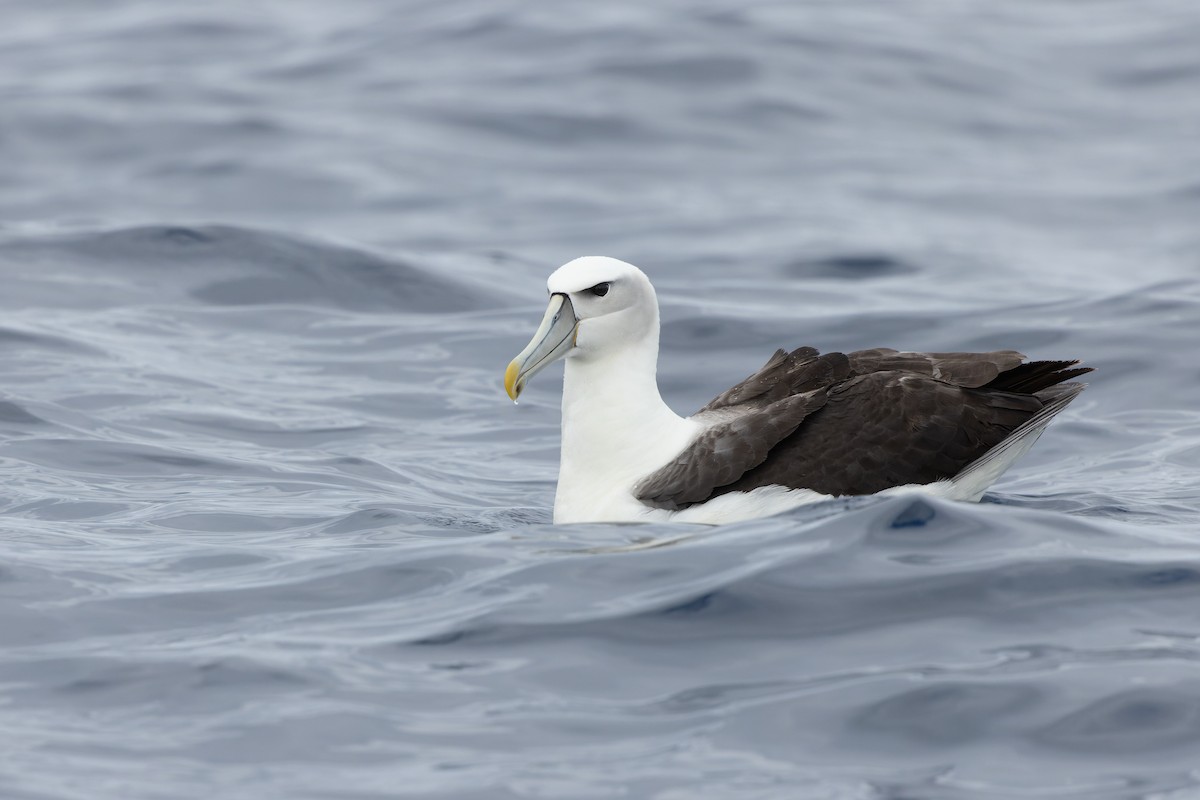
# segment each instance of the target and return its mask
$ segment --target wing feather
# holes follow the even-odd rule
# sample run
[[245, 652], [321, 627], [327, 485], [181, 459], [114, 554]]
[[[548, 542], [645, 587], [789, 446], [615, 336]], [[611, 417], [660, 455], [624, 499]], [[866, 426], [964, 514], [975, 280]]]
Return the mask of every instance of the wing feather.
[[924, 375], [958, 386], [969, 388], [979, 388], [994, 380], [1002, 373], [1020, 366], [1025, 356], [1016, 351], [1010, 350], [976, 353], [951, 352], [937, 353], [899, 352], [885, 347], [849, 353], [850, 368], [856, 376], [877, 372], [905, 372]]
[[841, 353], [820, 354], [813, 347], [802, 347], [790, 352], [780, 349], [776, 351], [763, 367], [709, 402], [698, 414], [737, 407], [744, 411], [752, 407], [762, 408], [789, 396], [824, 388], [850, 375], [850, 369], [848, 357]]
[[729, 491], [747, 491], [770, 485], [810, 489], [830, 495], [871, 494], [897, 485], [924, 484], [954, 477], [1015, 434], [1053, 402], [1056, 414], [1079, 390], [1064, 382], [1091, 370], [1075, 367], [1076, 361], [1027, 362], [1018, 351], [920, 353], [881, 348], [823, 355], [811, 347], [776, 351], [763, 367], [707, 404], [692, 418], [709, 426], [681, 455], [642, 481], [634, 493], [647, 504], [674, 509], [700, 503]]
[[891, 371], [859, 376], [832, 389], [824, 409], [777, 446], [758, 467], [747, 472], [723, 491], [746, 491], [765, 485], [782, 485], [836, 495], [871, 494], [896, 485], [925, 484], [949, 478], [992, 448], [1043, 407], [1043, 402], [1034, 396], [963, 388], [926, 376]]
[[786, 397], [759, 409], [749, 411], [730, 420], [715, 424], [701, 434], [672, 461], [643, 480], [635, 489], [635, 495], [642, 501], [658, 507], [675, 509], [706, 500], [720, 487], [734, 482], [746, 472], [762, 463], [777, 444], [795, 432], [805, 418], [822, 407], [827, 397], [824, 389]]

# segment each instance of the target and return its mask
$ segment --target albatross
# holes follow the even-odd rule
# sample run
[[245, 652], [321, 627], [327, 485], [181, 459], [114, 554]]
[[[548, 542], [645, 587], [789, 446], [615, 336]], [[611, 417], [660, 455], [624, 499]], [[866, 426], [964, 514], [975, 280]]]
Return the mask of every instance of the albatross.
[[761, 368], [687, 418], [676, 415], [663, 401], [656, 382], [660, 327], [657, 295], [647, 276], [635, 266], [613, 258], [592, 256], [572, 260], [548, 278], [549, 306], [531, 341], [507, 366], [504, 388], [515, 403], [530, 378], [558, 359], [565, 360], [561, 428], [561, 462], [553, 513], [554, 523], [668, 521], [716, 524], [764, 516], [827, 498], [915, 490], [957, 500], [976, 501], [1086, 386], [1069, 380], [1090, 371], [1073, 360], [1031, 361], [1012, 349], [983, 353], [915, 353], [884, 348], [821, 354], [812, 347], [776, 351]]

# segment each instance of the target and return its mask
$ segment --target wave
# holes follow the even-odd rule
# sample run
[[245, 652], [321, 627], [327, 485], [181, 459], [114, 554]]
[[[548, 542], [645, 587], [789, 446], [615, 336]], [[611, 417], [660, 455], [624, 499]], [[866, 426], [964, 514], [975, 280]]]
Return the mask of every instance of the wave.
[[[194, 302], [214, 306], [301, 306], [367, 312], [443, 313], [479, 309], [489, 305], [479, 291], [461, 282], [401, 260], [357, 248], [263, 230], [230, 225], [171, 226], [155, 225], [119, 229], [13, 238], [0, 242], [0, 262], [21, 268], [21, 290], [10, 294], [27, 305], [43, 298], [58, 305], [65, 299], [58, 290], [64, 273], [71, 273], [77, 282], [92, 282], [73, 301], [88, 303], [90, 307], [128, 305], [140, 302]], [[39, 281], [38, 272], [51, 274]]]

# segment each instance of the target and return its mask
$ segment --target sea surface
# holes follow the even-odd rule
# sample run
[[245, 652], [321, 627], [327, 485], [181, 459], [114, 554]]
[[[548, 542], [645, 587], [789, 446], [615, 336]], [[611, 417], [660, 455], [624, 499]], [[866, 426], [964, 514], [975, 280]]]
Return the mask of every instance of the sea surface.
[[[1200, 794], [1200, 8], [1194, 0], [813, 0], [793, 3], [270, 0], [193, 3], [2, 0], [0, 23], [0, 800], [649, 798], [655, 800], [1195, 800]], [[761, 365], [776, 347], [1021, 350], [1034, 358], [1085, 358], [1091, 386], [978, 506], [909, 496], [845, 499], [727, 527], [550, 524], [558, 455], [560, 368], [538, 375], [515, 407], [501, 389], [503, 369], [537, 326], [551, 269], [587, 253], [616, 256], [644, 267], [659, 289], [664, 327], [660, 379], [668, 403], [687, 414]]]

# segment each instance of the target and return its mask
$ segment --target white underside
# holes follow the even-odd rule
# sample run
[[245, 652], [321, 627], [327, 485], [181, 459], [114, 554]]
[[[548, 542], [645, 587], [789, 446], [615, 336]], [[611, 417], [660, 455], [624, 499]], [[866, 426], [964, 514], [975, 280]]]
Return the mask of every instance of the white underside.
[[[555, 523], [586, 522], [669, 522], [703, 524], [724, 524], [769, 516], [834, 497], [807, 489], [794, 489], [773, 485], [758, 488], [748, 492], [729, 492], [706, 502], [675, 511], [651, 507], [637, 500], [630, 491], [603, 503], [588, 503], [586, 508], [574, 508], [556, 504]], [[977, 501], [987, 487], [977, 490], [948, 480], [924, 485], [915, 484], [893, 487], [877, 494], [884, 495], [915, 491], [949, 499]]]

